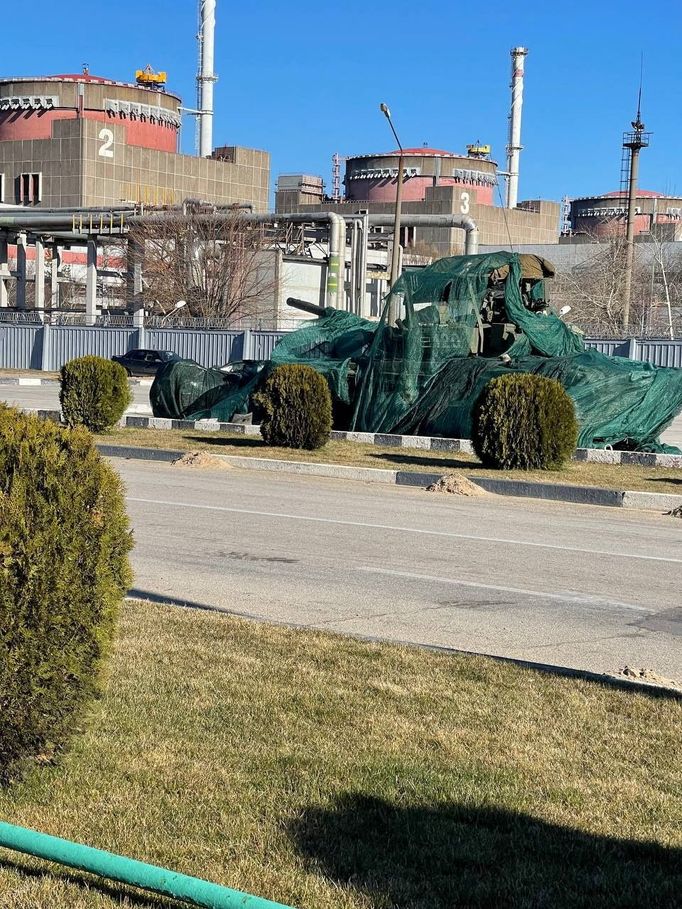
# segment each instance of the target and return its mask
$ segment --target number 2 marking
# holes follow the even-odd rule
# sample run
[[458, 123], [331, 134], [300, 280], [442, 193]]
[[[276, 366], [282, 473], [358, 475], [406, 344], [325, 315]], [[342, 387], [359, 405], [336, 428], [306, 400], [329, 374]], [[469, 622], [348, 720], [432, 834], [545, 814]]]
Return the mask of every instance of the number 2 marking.
[[110, 158], [114, 157], [113, 145], [114, 139], [114, 134], [109, 128], [103, 128], [99, 133], [98, 139], [104, 140], [98, 151], [99, 156]]

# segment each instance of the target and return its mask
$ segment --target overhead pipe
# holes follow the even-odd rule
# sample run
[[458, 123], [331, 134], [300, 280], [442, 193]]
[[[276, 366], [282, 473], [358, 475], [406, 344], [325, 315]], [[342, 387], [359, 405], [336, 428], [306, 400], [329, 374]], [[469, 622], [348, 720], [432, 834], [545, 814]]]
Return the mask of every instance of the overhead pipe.
[[0, 846], [83, 871], [108, 879], [174, 898], [207, 909], [292, 909], [283, 904], [277, 903], [201, 879], [135, 860], [102, 850], [0, 821]]
[[[335, 212], [323, 211], [312, 213], [300, 213], [238, 214], [239, 219], [251, 223], [260, 223], [275, 224], [279, 222], [292, 223], [329, 223], [329, 251], [326, 290], [326, 305], [340, 309], [345, 309], [345, 267], [346, 219]], [[163, 211], [145, 215], [137, 215], [127, 219], [127, 224], [152, 224], [172, 220], [181, 213], [173, 211]], [[227, 219], [230, 213], [221, 211], [210, 214], [199, 213], [195, 216], [197, 220], [219, 220], [223, 218]], [[357, 219], [363, 217], [356, 214]]]
[[[403, 213], [401, 220], [405, 226], [426, 227], [457, 228], [465, 230], [465, 255], [472, 255], [478, 252], [479, 235], [476, 222], [468, 216], [453, 214], [417, 214]], [[368, 218], [370, 226], [378, 226], [385, 227], [393, 225], [393, 215], [387, 214], [369, 213]]]

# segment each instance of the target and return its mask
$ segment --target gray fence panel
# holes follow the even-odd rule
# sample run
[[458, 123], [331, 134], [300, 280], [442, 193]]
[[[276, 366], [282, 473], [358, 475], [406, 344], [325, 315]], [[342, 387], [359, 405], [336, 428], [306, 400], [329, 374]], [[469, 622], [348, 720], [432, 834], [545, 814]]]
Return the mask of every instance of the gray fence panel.
[[161, 350], [170, 350], [185, 358], [194, 360], [201, 365], [206, 367], [225, 364], [225, 363], [243, 358], [243, 331], [217, 331], [178, 329], [150, 329], [145, 332], [145, 347]]
[[584, 341], [586, 348], [595, 350], [608, 356], [617, 356], [628, 357], [629, 344], [628, 340], [595, 338], [585, 338]]
[[658, 366], [682, 368], [682, 341], [664, 340], [638, 340], [636, 348], [636, 359], [644, 361], [648, 361]]
[[60, 369], [63, 364], [74, 358], [87, 355], [96, 355], [107, 359], [114, 355], [120, 355], [137, 345], [138, 334], [136, 329], [75, 326], [49, 326], [49, 348], [47, 354], [47, 368], [51, 370]]
[[42, 341], [43, 329], [41, 325], [19, 324], [0, 324], [0, 368], [7, 369], [42, 369]]
[[286, 332], [272, 331], [252, 331], [251, 334], [251, 359], [260, 360], [266, 360], [270, 359], [273, 349]]

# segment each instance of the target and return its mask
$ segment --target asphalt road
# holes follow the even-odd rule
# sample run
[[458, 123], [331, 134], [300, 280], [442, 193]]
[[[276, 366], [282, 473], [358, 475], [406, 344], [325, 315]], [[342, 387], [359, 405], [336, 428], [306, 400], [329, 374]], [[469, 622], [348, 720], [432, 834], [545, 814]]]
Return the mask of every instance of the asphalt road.
[[[10, 385], [0, 385], [0, 399], [20, 408], [55, 410], [59, 408], [59, 385], [26, 386]], [[151, 415], [152, 411], [149, 401], [149, 386], [136, 383], [130, 385], [133, 396], [133, 402], [131, 406], [126, 412], [131, 414], [135, 413], [147, 415]]]
[[443, 646], [601, 672], [629, 666], [650, 668], [667, 677], [682, 676], [682, 522], [673, 518], [623, 510], [495, 498], [463, 499], [407, 488], [233, 470], [199, 471], [160, 464], [113, 460], [126, 482], [136, 542], [133, 558], [135, 596], [219, 608], [247, 616], [346, 633]]
[[[58, 386], [39, 386], [35, 387], [0, 385], [0, 400], [4, 400], [23, 408], [50, 409], [58, 409]], [[131, 385], [133, 392], [133, 403], [127, 412], [148, 415], [152, 414], [149, 402], [149, 386]], [[662, 440], [668, 444], [679, 446], [682, 450], [682, 414], [663, 435]]]

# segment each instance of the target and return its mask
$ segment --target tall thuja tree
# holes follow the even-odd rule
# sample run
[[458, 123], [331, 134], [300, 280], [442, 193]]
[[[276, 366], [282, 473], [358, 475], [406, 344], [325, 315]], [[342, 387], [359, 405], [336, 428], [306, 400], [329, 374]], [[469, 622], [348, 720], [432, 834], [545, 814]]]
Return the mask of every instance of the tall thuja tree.
[[182, 313], [217, 320], [226, 325], [258, 323], [273, 324], [275, 315], [277, 282], [276, 253], [283, 243], [282, 231], [272, 226], [250, 222], [237, 210], [217, 210], [214, 206], [184, 206], [184, 211], [157, 212], [131, 229], [129, 236], [129, 250], [141, 259], [144, 301], [160, 313], [170, 313], [180, 299], [188, 302]]

